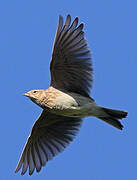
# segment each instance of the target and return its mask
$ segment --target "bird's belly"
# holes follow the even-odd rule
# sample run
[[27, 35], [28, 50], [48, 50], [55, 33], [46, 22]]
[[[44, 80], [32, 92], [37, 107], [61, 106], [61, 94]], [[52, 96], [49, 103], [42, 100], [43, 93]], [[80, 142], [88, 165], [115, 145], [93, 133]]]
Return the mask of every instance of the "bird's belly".
[[49, 104], [49, 106], [48, 110], [53, 113], [64, 116], [75, 117], [80, 117], [91, 116], [92, 107], [94, 103], [90, 98], [82, 96], [78, 94], [74, 93], [66, 93], [60, 92], [56, 98], [55, 97], [53, 102]]
[[59, 115], [71, 117], [79, 117], [83, 118], [81, 117], [91, 116], [91, 105], [90, 103], [82, 106], [72, 106], [63, 108], [63, 105], [62, 108], [55, 108], [51, 110], [51, 112]]

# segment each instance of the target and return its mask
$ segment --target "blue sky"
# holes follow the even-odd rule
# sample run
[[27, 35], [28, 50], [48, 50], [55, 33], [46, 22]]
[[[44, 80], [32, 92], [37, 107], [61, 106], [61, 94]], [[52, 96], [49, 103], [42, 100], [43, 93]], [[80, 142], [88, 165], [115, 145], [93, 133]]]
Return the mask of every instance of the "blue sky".
[[[1, 124], [0, 129], [1, 145], [0, 152], [1, 168], [0, 179], [4, 180], [35, 179], [44, 180], [42, 179], [53, 180], [57, 179], [64, 180], [76, 179], [81, 180], [105, 180], [109, 179], [114, 180], [122, 180], [137, 179], [137, 98], [136, 94], [137, 90], [137, 40], [137, 2], [133, 0], [102, 0], [67, 1], [39, 0], [25, 0], [21, 1], [15, 0], [5, 0], [0, 3], [0, 65], [1, 99], [0, 103], [1, 113]], [[42, 170], [40, 174], [34, 173], [32, 177], [28, 177], [28, 173], [22, 177], [18, 174], [14, 174], [14, 170], [17, 164], [20, 154], [29, 134], [33, 124], [42, 110], [26, 98], [21, 95], [28, 90], [39, 88], [48, 88], [50, 80], [49, 64], [51, 58], [52, 46], [58, 21], [58, 15], [61, 14], [65, 17], [69, 12], [74, 20], [77, 15], [81, 21], [85, 23], [85, 29], [87, 39], [93, 55], [94, 79], [93, 88], [91, 94], [98, 104], [108, 107], [126, 110], [129, 112], [128, 118], [123, 120], [124, 130], [120, 131], [93, 117], [85, 118], [81, 130], [76, 138], [67, 149], [52, 160]]]

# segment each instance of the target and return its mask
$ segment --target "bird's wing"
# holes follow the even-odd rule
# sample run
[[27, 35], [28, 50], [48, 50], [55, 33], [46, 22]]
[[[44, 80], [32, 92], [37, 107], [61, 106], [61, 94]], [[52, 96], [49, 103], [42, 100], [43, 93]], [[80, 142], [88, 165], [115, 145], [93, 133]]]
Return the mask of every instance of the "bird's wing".
[[89, 96], [90, 89], [93, 75], [91, 56], [91, 53], [87, 45], [87, 42], [84, 36], [83, 28], [84, 24], [82, 22], [78, 27], [78, 17], [76, 17], [74, 21], [71, 23], [71, 17], [69, 14], [66, 19], [64, 26], [63, 24], [63, 20], [62, 16], [59, 16], [59, 22], [56, 34], [53, 50], [52, 54], [52, 58], [50, 66], [51, 76], [51, 83], [50, 85], [56, 88], [60, 89], [64, 89], [69, 91], [78, 93], [84, 96]]
[[60, 152], [64, 150], [64, 149], [74, 138], [77, 133], [79, 128], [81, 124], [81, 119], [79, 118], [72, 118], [53, 114], [44, 110], [43, 111], [43, 112], [35, 123], [32, 129], [31, 134], [28, 139], [25, 146], [19, 161], [16, 169], [15, 172], [18, 172], [22, 167], [22, 171], [21, 173], [22, 175], [26, 173], [26, 172], [29, 167], [29, 175], [32, 175], [35, 169], [38, 173], [44, 165], [51, 159]]

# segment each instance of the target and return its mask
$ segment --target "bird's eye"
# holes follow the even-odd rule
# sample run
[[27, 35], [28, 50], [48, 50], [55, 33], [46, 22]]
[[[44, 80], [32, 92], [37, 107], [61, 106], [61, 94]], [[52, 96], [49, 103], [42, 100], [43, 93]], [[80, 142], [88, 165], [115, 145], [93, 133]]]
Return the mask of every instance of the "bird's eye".
[[33, 90], [33, 93], [37, 93], [36, 89], [34, 92]]

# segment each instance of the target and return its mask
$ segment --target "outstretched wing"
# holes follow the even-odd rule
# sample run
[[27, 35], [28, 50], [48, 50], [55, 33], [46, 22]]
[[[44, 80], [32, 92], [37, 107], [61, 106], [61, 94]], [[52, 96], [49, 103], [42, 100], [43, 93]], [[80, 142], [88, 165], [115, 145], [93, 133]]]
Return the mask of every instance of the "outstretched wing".
[[50, 85], [56, 88], [78, 93], [84, 96], [89, 96], [90, 89], [93, 75], [92, 69], [91, 54], [89, 48], [88, 48], [86, 39], [84, 37], [83, 27], [83, 23], [81, 23], [78, 27], [78, 18], [77, 16], [71, 25], [71, 17], [69, 14], [66, 19], [64, 26], [63, 24], [63, 20], [62, 16], [59, 16], [59, 22], [56, 34], [53, 50], [52, 56], [52, 60], [50, 65], [51, 77], [51, 83]]
[[21, 174], [24, 175], [29, 167], [29, 175], [32, 175], [35, 169], [36, 169], [37, 172], [40, 172], [41, 168], [50, 160], [56, 155], [60, 152], [63, 151], [66, 146], [73, 140], [77, 133], [81, 123], [81, 119], [77, 118], [73, 118], [62, 116], [57, 115], [47, 112], [44, 109], [42, 113], [40, 116], [33, 126], [31, 134], [28, 139], [25, 146], [20, 159], [16, 168], [15, 172], [18, 172], [22, 167], [22, 171]]

